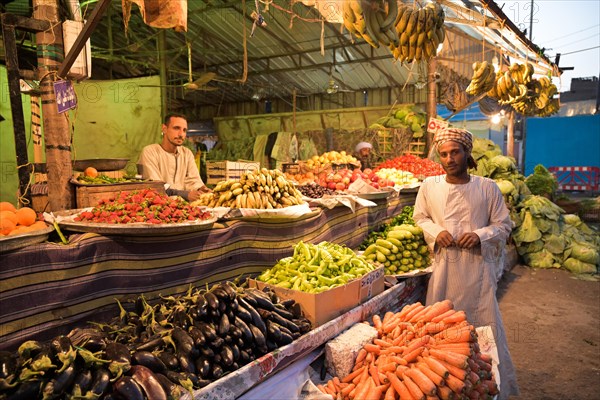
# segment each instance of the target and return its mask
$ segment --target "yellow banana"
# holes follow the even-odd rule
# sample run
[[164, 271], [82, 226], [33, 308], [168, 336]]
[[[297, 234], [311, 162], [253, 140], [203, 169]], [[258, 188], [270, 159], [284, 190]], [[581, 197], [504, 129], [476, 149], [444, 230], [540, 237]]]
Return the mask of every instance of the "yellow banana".
[[384, 19], [380, 25], [382, 31], [386, 31], [394, 26], [396, 21], [399, 9], [398, 8], [398, 4], [397, 0], [387, 0], [388, 8], [388, 12]]
[[409, 35], [412, 35], [416, 30], [416, 26], [418, 21], [419, 13], [417, 10], [413, 10], [413, 11], [410, 16], [410, 18], [406, 27], [406, 30]]

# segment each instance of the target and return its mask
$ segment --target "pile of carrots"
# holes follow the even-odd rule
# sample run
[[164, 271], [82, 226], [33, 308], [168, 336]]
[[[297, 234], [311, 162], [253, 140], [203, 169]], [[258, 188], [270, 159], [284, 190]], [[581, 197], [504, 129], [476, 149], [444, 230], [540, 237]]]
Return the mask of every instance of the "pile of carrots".
[[373, 324], [378, 332], [378, 338], [371, 343], [365, 344], [358, 354], [352, 372], [343, 378], [335, 377], [325, 384], [317, 386], [324, 393], [332, 395], [334, 399], [367, 400], [382, 400], [477, 399], [488, 399], [499, 393], [492, 372], [491, 357], [480, 352], [475, 328], [467, 322], [465, 311], [455, 311], [450, 300], [445, 300], [426, 307], [419, 302], [406, 306], [398, 313], [387, 312], [382, 319], [378, 314], [373, 317]]

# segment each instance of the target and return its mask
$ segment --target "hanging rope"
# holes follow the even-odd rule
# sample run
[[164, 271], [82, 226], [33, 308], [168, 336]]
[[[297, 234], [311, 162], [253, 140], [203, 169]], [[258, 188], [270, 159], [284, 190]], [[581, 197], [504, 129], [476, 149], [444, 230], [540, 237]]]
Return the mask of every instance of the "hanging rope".
[[[242, 29], [243, 41], [243, 70], [242, 77], [237, 81], [241, 83], [245, 83], [247, 79], [248, 69], [247, 41], [246, 25], [245, 21], [246, 13], [246, 6], [245, 8], [246, 1], [244, 0], [242, 2], [243, 14], [242, 23], [243, 31]], [[258, 4], [256, 1], [256, 5], [258, 8]], [[254, 23], [253, 28], [254, 30]]]

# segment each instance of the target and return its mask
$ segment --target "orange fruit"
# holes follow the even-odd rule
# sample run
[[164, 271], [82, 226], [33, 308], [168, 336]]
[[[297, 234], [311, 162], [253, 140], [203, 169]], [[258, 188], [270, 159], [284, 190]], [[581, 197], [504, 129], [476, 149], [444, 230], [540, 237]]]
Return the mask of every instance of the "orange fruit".
[[16, 210], [15, 206], [12, 203], [4, 201], [2, 202], [0, 202], [0, 211], [11, 211], [15, 212]]
[[8, 233], [9, 236], [21, 234], [26, 233], [32, 231], [31, 227], [27, 226], [17, 226], [15, 229]]
[[19, 209], [18, 209], [16, 213], [18, 225], [29, 226], [36, 222], [37, 216], [36, 212], [32, 209], [28, 207], [23, 207]]
[[0, 231], [3, 235], [7, 235], [8, 234], [15, 229], [16, 225], [12, 220], [5, 218], [4, 219], [0, 219]]
[[17, 223], [17, 217], [15, 212], [9, 211], [0, 211], [0, 219], [8, 219], [12, 220], [16, 225]]
[[98, 172], [95, 168], [91, 167], [87, 167], [84, 171], [84, 175], [92, 178], [97, 177], [99, 173]]
[[41, 221], [37, 221], [28, 228], [32, 228], [32, 230], [39, 230], [47, 228], [48, 226], [45, 222], [40, 220]]

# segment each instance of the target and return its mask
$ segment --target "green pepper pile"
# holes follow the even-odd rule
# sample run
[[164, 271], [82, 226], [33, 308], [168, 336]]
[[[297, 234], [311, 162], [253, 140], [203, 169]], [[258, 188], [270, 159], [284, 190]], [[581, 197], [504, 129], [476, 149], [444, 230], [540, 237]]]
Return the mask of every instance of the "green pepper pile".
[[134, 177], [129, 177], [127, 176], [119, 178], [112, 178], [104, 174], [99, 175], [94, 177], [84, 175], [80, 175], [77, 177], [77, 181], [86, 184], [96, 184], [100, 185], [105, 184], [110, 184], [132, 182], [140, 182], [141, 180]]
[[368, 236], [361, 244], [358, 249], [360, 250], [364, 250], [370, 246], [371, 244], [375, 244], [378, 239], [385, 238], [386, 234], [392, 227], [404, 224], [416, 225], [412, 217], [414, 209], [414, 206], [405, 206], [400, 214], [394, 217], [390, 222], [390, 223], [382, 226], [377, 230], [370, 232]]
[[343, 245], [326, 242], [322, 242], [316, 245], [300, 241], [294, 248], [293, 256], [280, 259], [275, 266], [263, 272], [256, 279], [269, 284], [310, 293], [319, 293], [343, 285], [378, 268], [362, 256], [357, 255], [354, 251]]

